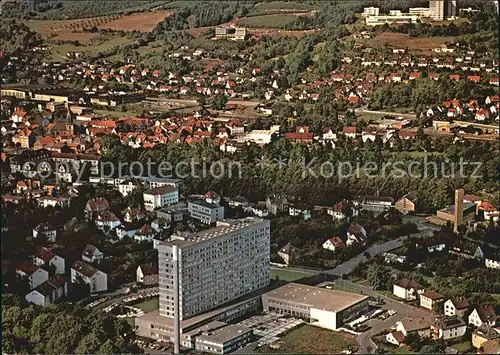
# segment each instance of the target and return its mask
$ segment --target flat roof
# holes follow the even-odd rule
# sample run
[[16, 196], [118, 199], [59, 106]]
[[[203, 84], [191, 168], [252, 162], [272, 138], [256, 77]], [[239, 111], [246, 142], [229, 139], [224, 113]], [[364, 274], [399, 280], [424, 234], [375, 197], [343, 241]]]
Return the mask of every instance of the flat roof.
[[279, 288], [264, 294], [263, 297], [276, 298], [308, 305], [312, 308], [323, 310], [338, 312], [346, 309], [363, 301], [368, 299], [368, 296], [359, 294], [340, 291], [327, 289], [311, 286], [294, 283], [289, 283]]
[[241, 335], [252, 330], [248, 327], [237, 324], [231, 324], [224, 327], [211, 331], [202, 334], [196, 337], [196, 341], [201, 340], [199, 341], [215, 342], [213, 343], [223, 344]]
[[171, 240], [160, 244], [164, 246], [172, 246], [185, 247], [223, 236], [229, 233], [233, 232], [252, 226], [259, 224], [266, 220], [262, 219], [251, 217], [241, 219], [226, 219], [217, 222], [217, 226], [206, 230], [195, 233], [190, 233], [176, 234], [172, 235]]

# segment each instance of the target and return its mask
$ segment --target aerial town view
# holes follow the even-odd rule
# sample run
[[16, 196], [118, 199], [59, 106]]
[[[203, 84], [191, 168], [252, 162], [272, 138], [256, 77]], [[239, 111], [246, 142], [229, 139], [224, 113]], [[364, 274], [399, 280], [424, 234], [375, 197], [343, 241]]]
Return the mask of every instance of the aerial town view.
[[0, 0], [1, 172], [2, 354], [454, 354], [500, 354], [500, 300], [499, 3], [490, 0]]

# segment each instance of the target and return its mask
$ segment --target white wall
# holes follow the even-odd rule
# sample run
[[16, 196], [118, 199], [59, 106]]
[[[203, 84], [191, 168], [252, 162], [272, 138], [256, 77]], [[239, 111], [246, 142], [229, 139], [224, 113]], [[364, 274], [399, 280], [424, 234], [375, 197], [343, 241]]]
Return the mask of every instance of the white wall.
[[323, 328], [334, 330], [337, 329], [336, 318], [336, 312], [327, 311], [313, 308], [311, 308], [310, 311], [310, 315], [311, 319], [316, 319], [317, 321], [318, 322], [312, 324], [319, 326]]

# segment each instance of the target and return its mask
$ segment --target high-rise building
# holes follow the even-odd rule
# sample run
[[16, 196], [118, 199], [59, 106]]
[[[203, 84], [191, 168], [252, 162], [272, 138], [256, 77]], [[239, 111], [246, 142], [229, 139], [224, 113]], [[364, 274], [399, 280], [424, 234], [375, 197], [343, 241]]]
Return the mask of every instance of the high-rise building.
[[463, 224], [463, 215], [464, 213], [463, 208], [464, 190], [462, 189], [458, 189], [456, 190], [455, 191], [454, 212], [454, 222], [453, 227], [455, 232], [459, 231], [458, 230], [458, 227]]
[[[268, 285], [270, 281], [270, 221], [261, 219], [246, 218], [238, 220], [226, 220], [218, 221], [216, 227], [197, 233], [174, 234], [168, 242], [160, 243], [158, 247], [159, 264], [160, 316], [174, 318], [175, 295], [177, 291], [179, 296], [179, 317], [181, 321], [208, 311]], [[178, 279], [179, 289], [175, 291], [174, 282], [175, 271], [174, 259], [178, 259]], [[176, 249], [178, 255], [174, 256]]]
[[433, 20], [439, 21], [443, 21], [445, 17], [445, 0], [430, 0], [429, 2], [430, 16]]
[[447, 0], [447, 3], [446, 18], [455, 19], [457, 15], [457, 1], [455, 0]]

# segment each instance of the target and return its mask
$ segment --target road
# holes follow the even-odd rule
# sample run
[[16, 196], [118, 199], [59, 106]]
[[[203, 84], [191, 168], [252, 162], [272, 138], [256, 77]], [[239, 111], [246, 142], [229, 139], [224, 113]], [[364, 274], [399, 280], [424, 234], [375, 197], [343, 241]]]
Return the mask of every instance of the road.
[[381, 298], [386, 302], [381, 308], [389, 310], [390, 309], [394, 310], [398, 313], [384, 320], [374, 319], [367, 321], [367, 325], [371, 326], [371, 329], [357, 336], [360, 347], [357, 353], [369, 353], [368, 348], [374, 349], [378, 346], [370, 339], [375, 335], [395, 325], [395, 323], [406, 317], [423, 317], [431, 321], [434, 317], [433, 313], [427, 310], [409, 305], [386, 296], [375, 291], [370, 287], [353, 283], [347, 280], [338, 279], [334, 282], [341, 288], [345, 284], [346, 288], [357, 289], [364, 294], [370, 296]]
[[356, 114], [357, 113], [364, 113], [382, 115], [386, 115], [402, 117], [409, 119], [416, 119], [417, 117], [415, 113], [403, 113], [384, 111], [377, 111], [369, 110], [362, 108], [355, 109]]

